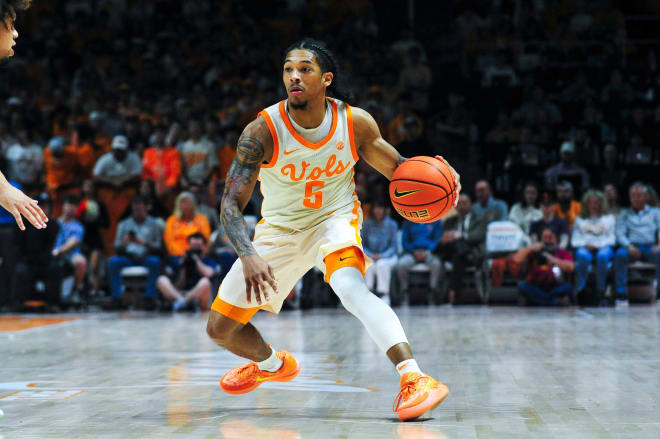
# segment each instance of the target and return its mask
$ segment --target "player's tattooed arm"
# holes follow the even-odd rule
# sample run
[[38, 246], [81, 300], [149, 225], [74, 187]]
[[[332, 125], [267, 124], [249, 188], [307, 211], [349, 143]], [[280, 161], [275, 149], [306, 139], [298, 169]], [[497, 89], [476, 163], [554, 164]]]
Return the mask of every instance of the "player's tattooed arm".
[[268, 144], [259, 123], [256, 121], [247, 126], [237, 143], [236, 154], [226, 178], [220, 217], [222, 224], [229, 239], [240, 257], [257, 254], [251, 242], [247, 226], [242, 211], [249, 200], [255, 185], [261, 165], [267, 156], [271, 154], [272, 146]]

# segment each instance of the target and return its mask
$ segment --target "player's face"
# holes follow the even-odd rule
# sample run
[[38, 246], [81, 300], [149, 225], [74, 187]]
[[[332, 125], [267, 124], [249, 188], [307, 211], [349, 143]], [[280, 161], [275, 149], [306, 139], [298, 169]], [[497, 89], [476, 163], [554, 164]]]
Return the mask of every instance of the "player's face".
[[321, 97], [325, 96], [325, 88], [330, 85], [332, 78], [332, 73], [328, 72], [322, 73], [321, 69], [316, 60], [313, 52], [302, 49], [296, 49], [288, 53], [283, 68], [283, 81], [286, 88], [289, 101], [294, 108], [298, 107], [302, 109], [310, 99]]
[[18, 33], [14, 26], [14, 19], [11, 17], [7, 17], [4, 22], [5, 23], [0, 24], [0, 60], [3, 60], [14, 55], [13, 47], [16, 43], [15, 41], [18, 37]]

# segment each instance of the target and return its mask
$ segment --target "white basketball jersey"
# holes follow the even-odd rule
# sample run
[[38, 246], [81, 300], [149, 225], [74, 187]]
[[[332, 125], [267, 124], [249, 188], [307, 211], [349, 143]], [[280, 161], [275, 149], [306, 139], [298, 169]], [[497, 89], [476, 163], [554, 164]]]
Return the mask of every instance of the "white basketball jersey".
[[305, 230], [321, 222], [335, 211], [355, 210], [356, 215], [360, 207], [355, 190], [353, 166], [359, 160], [353, 134], [353, 123], [350, 105], [338, 100], [327, 98], [332, 108], [332, 124], [328, 136], [316, 143], [312, 143], [304, 139], [294, 128], [286, 110], [286, 101], [282, 101], [263, 110], [258, 114], [266, 121], [273, 139], [273, 155], [269, 163], [262, 165], [259, 176], [263, 196], [262, 215], [267, 222], [274, 225], [296, 230]]

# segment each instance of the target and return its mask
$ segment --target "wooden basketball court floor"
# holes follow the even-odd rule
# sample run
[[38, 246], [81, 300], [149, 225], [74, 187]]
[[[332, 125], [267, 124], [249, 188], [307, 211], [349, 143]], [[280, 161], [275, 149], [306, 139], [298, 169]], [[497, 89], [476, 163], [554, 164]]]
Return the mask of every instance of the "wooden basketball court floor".
[[278, 316], [260, 312], [253, 321], [275, 347], [292, 351], [303, 364], [299, 378], [289, 383], [267, 383], [248, 395], [230, 396], [218, 389], [218, 378], [228, 369], [244, 361], [216, 347], [205, 335], [205, 314], [87, 313], [58, 316], [0, 316], [0, 407], [5, 415], [0, 421], [0, 438], [141, 438], [166, 437], [217, 438], [402, 438], [406, 439], [487, 438], [660, 438], [660, 306], [633, 306], [622, 309], [521, 309], [513, 307], [425, 307], [397, 309], [421, 368], [450, 385], [450, 398], [419, 422], [400, 423], [390, 408], [398, 389], [398, 375], [355, 318], [342, 309], [283, 312]]

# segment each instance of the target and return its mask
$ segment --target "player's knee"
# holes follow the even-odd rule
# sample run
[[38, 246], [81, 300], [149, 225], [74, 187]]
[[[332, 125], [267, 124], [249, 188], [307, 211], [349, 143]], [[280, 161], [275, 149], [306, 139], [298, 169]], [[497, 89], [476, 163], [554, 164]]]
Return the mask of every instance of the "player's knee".
[[218, 313], [211, 310], [207, 324], [207, 335], [217, 344], [224, 347], [231, 343], [232, 338], [238, 330], [244, 326], [244, 325]]

